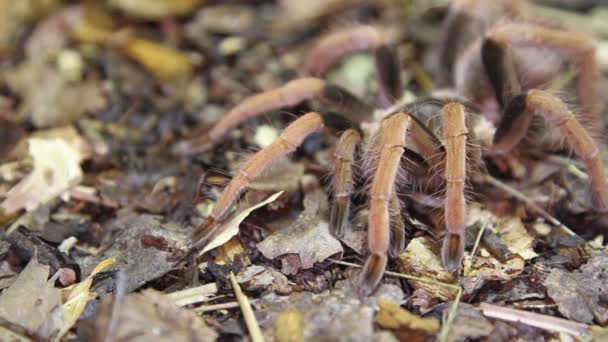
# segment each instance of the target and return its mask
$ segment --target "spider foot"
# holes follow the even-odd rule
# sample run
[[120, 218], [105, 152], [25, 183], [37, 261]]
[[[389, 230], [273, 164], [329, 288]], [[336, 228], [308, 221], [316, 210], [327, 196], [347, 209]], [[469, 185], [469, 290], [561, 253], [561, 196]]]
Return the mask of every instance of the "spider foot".
[[383, 254], [377, 253], [372, 253], [369, 257], [364, 266], [360, 276], [359, 285], [359, 293], [362, 297], [366, 297], [372, 294], [377, 287], [381, 280], [385, 270], [387, 262], [387, 256]]
[[343, 237], [348, 224], [348, 221], [350, 209], [350, 197], [337, 197], [334, 199], [334, 203], [331, 209], [330, 218], [330, 229], [333, 236], [337, 238], [341, 238]]
[[444, 238], [443, 243], [441, 255], [442, 255], [442, 262], [445, 269], [449, 272], [456, 272], [460, 269], [464, 253], [464, 240], [462, 235], [448, 232]]

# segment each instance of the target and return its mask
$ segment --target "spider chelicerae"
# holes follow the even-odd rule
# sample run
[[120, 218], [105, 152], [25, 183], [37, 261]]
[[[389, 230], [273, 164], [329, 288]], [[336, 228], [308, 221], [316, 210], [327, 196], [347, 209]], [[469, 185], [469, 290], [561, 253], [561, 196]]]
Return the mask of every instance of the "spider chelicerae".
[[[291, 81], [279, 88], [251, 96], [232, 109], [204, 137], [181, 144], [178, 149], [191, 153], [206, 151], [223, 141], [228, 132], [247, 120], [272, 110], [292, 106], [309, 99], [315, 98], [337, 109], [341, 114], [330, 112], [308, 112], [292, 122], [273, 143], [256, 153], [238, 170], [217, 201], [211, 214], [192, 236], [192, 250], [198, 250], [218, 233], [217, 228], [229, 215], [234, 204], [247, 188], [249, 183], [283, 157], [296, 150], [309, 135], [319, 131], [339, 136], [335, 149], [330, 229], [335, 236], [342, 236], [349, 223], [352, 196], [356, 193], [357, 179], [372, 179], [366, 194], [369, 205], [368, 228], [368, 248], [370, 253], [360, 277], [360, 293], [368, 296], [378, 285], [386, 268], [388, 256], [400, 253], [404, 247], [403, 219], [407, 201], [403, 194], [420, 192], [434, 195], [443, 209], [446, 232], [441, 253], [444, 267], [451, 272], [459, 271], [463, 257], [466, 208], [465, 191], [474, 175], [486, 172], [481, 158], [508, 154], [515, 150], [524, 153], [533, 146], [529, 128], [531, 121], [543, 118], [554, 141], [565, 141], [587, 169], [594, 208], [600, 211], [608, 210], [608, 189], [599, 148], [593, 137], [602, 122], [598, 114], [597, 73], [593, 40], [584, 34], [517, 21], [524, 1], [457, 0], [452, 2], [443, 27], [443, 39], [438, 56], [438, 69], [455, 96], [451, 98], [430, 98], [403, 105], [398, 102], [403, 92], [400, 76], [400, 63], [386, 33], [378, 27], [362, 26], [331, 33], [321, 38], [310, 53], [303, 68], [305, 76]], [[379, 127], [369, 136], [364, 136], [359, 124], [373, 119], [373, 107], [358, 99], [343, 88], [330, 84], [321, 78], [334, 63], [349, 54], [363, 51], [373, 52], [381, 110]], [[536, 71], [539, 55], [570, 62], [578, 66], [578, 98], [583, 111], [575, 114], [562, 100], [540, 87], [561, 71], [561, 64]]]

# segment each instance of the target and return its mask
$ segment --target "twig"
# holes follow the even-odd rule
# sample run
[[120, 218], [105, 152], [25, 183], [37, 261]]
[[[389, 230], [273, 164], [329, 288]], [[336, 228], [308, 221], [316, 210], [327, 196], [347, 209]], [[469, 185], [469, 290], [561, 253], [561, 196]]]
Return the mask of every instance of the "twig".
[[547, 160], [555, 164], [565, 167], [568, 172], [580, 179], [585, 180], [589, 180], [589, 176], [583, 171], [578, 167], [582, 166], [575, 160], [556, 155], [552, 155], [547, 158]]
[[234, 292], [242, 312], [252, 340], [254, 342], [263, 342], [264, 340], [263, 336], [254, 314], [250, 303], [248, 299], [241, 289], [233, 273], [231, 271], [230, 276], [230, 281]]
[[480, 308], [485, 316], [512, 322], [519, 322], [528, 325], [546, 330], [565, 333], [578, 337], [589, 333], [589, 326], [585, 324], [574, 322], [564, 319], [511, 308], [503, 307], [486, 303], [481, 303]]
[[479, 231], [475, 241], [474, 246], [471, 252], [471, 264], [472, 264], [474, 257], [475, 259], [475, 254], [480, 243], [482, 237], [485, 231], [487, 225], [487, 221], [483, 223], [483, 224]]
[[508, 194], [514, 197], [523, 203], [531, 209], [535, 211], [552, 224], [557, 227], [561, 229], [570, 236], [579, 236], [569, 228], [562, 223], [556, 218], [550, 214], [527, 197], [522, 193], [510, 186], [495, 178], [488, 174], [485, 174], [484, 180], [488, 183], [502, 190]]
[[[195, 312], [200, 313], [215, 311], [221, 310], [225, 310], [230, 309], [239, 308], [239, 302], [225, 302], [227, 303], [223, 303], [208, 305], [204, 305], [193, 309]], [[250, 302], [254, 303], [258, 300], [252, 300]]]
[[444, 324], [442, 324], [442, 328], [439, 334], [439, 342], [443, 342], [447, 341], [449, 330], [456, 316], [462, 293], [462, 289], [460, 286], [459, 289], [452, 305], [451, 306], [446, 318]]

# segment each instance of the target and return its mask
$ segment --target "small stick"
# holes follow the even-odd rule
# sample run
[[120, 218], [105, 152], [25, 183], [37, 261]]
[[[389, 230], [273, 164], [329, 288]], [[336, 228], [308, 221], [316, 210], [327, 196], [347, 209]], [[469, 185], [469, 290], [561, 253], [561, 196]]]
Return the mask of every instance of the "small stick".
[[486, 303], [481, 303], [480, 308], [485, 316], [492, 318], [514, 322], [519, 322], [531, 326], [551, 331], [566, 333], [578, 337], [588, 334], [589, 330], [589, 326], [585, 324], [574, 322], [564, 319], [541, 314], [534, 313], [521, 310], [494, 305]]
[[474, 257], [475, 259], [475, 254], [480, 243], [482, 237], [485, 231], [487, 225], [487, 221], [483, 223], [483, 224], [479, 231], [475, 241], [474, 246], [471, 252], [471, 264], [472, 264]]
[[230, 276], [230, 281], [234, 291], [236, 297], [242, 312], [248, 329], [253, 342], [263, 342], [264, 340], [263, 336], [254, 314], [250, 303], [248, 299], [241, 289], [233, 273], [231, 271]]
[[[225, 310], [230, 309], [239, 308], [239, 302], [225, 302], [227, 303], [222, 303], [209, 305], [205, 305], [195, 308], [194, 307], [194, 311], [198, 313], [202, 313], [221, 310]], [[256, 300], [253, 300], [249, 302], [256, 302]]]

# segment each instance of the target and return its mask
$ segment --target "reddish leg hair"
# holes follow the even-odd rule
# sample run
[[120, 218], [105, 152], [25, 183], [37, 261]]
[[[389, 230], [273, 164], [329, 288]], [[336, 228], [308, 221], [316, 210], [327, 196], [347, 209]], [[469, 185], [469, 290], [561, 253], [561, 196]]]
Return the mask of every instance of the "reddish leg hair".
[[397, 113], [383, 120], [380, 129], [381, 139], [377, 139], [381, 145], [380, 152], [381, 153], [370, 191], [370, 210], [368, 220], [368, 248], [371, 253], [363, 268], [360, 280], [360, 293], [365, 296], [371, 294], [379, 283], [385, 270], [390, 241], [390, 223], [391, 219], [389, 211], [391, 199], [395, 192], [395, 180], [401, 164], [401, 157], [404, 151], [406, 137], [410, 122], [409, 114]]
[[468, 131], [465, 125], [465, 114], [463, 106], [458, 103], [448, 103], [442, 108], [443, 122], [442, 130], [444, 135], [446, 155], [445, 168], [446, 196], [445, 201], [445, 221], [447, 233], [444, 239], [442, 250], [442, 262], [447, 271], [454, 272], [460, 268], [464, 251], [464, 239], [466, 207], [464, 192], [466, 177], [466, 143]]
[[513, 97], [507, 105], [504, 112], [502, 120], [495, 134], [493, 150], [498, 153], [509, 153], [526, 135], [532, 116], [537, 115], [541, 116], [553, 126], [559, 130], [579, 158], [585, 165], [589, 174], [593, 202], [595, 207], [601, 211], [608, 211], [608, 185], [605, 174], [603, 162], [597, 144], [575, 116], [561, 100], [546, 91], [538, 90], [531, 90], [526, 93]]
[[211, 214], [192, 235], [192, 249], [195, 250], [199, 248], [208, 241], [208, 239], [216, 233], [213, 228], [227, 217], [232, 207], [252, 180], [266, 170], [282, 157], [294, 151], [304, 140], [309, 135], [314, 132], [318, 131], [324, 127], [324, 122], [321, 115], [314, 112], [310, 112], [299, 118], [289, 125], [277, 139], [270, 145], [255, 154], [241, 167], [236, 175], [224, 190], [215, 205]]

